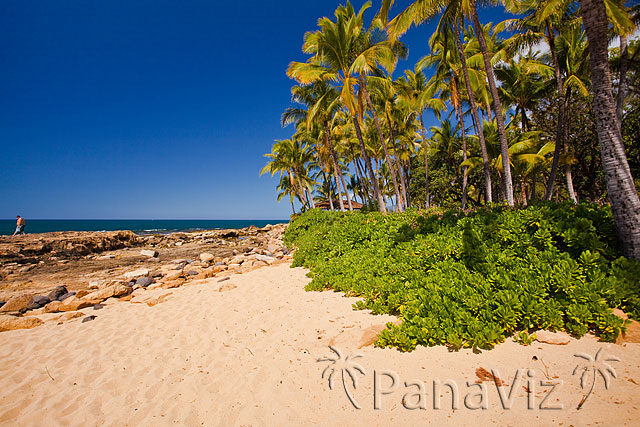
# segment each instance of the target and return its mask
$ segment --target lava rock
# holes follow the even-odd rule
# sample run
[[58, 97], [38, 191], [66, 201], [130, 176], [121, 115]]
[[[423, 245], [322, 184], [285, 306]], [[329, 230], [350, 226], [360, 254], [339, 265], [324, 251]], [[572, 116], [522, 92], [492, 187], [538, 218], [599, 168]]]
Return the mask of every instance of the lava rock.
[[60, 297], [68, 293], [68, 291], [65, 286], [58, 286], [47, 295], [50, 301], [59, 300]]
[[63, 301], [68, 298], [72, 296], [75, 296], [76, 292], [74, 291], [70, 292], [68, 292], [62, 295], [57, 298], [58, 301]]
[[154, 281], [152, 278], [148, 277], [145, 276], [138, 279], [134, 282], [134, 285], [137, 285], [141, 287], [146, 287], [153, 283]]
[[190, 276], [195, 276], [199, 274], [199, 272], [194, 270], [192, 270], [187, 273]]
[[89, 315], [91, 316], [86, 316], [82, 321], [82, 323], [85, 323], [93, 320], [97, 318], [97, 316], [93, 315]]

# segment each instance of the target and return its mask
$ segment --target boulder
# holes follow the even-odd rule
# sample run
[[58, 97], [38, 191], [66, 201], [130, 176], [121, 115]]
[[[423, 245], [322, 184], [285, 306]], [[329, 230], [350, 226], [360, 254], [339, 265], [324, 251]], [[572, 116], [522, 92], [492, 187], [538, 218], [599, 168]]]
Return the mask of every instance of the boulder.
[[82, 320], [82, 323], [85, 323], [93, 320], [97, 318], [97, 316], [95, 315], [91, 315], [86, 317]]
[[183, 276], [183, 272], [181, 271], [172, 271], [165, 276], [165, 280], [169, 281], [176, 280], [182, 277]]
[[43, 307], [50, 302], [49, 298], [46, 296], [37, 295], [32, 297], [30, 302], [27, 306], [26, 310], [33, 310], [38, 309], [41, 307]]
[[62, 302], [56, 300], [51, 302], [44, 307], [45, 311], [45, 313], [53, 313], [61, 311], [60, 308], [62, 304]]
[[185, 282], [185, 280], [183, 279], [175, 279], [177, 280], [168, 281], [164, 283], [162, 283], [160, 287], [164, 289], [168, 289], [175, 288], [182, 286]]
[[215, 256], [213, 254], [209, 253], [201, 253], [199, 256], [200, 260], [203, 262], [208, 263], [214, 260], [215, 258]]
[[119, 284], [100, 290], [96, 291], [86, 295], [83, 299], [89, 301], [96, 303], [107, 299], [107, 298], [120, 296], [125, 295], [131, 292], [131, 289], [128, 285]]
[[32, 295], [28, 294], [22, 294], [20, 295], [15, 295], [8, 299], [6, 303], [0, 308], [0, 312], [11, 312], [26, 311], [32, 300]]
[[195, 276], [199, 274], [199, 272], [195, 270], [191, 270], [186, 273], [190, 276]]
[[136, 279], [143, 276], [148, 276], [150, 272], [150, 270], [145, 268], [141, 269], [140, 269], [128, 272], [124, 274], [124, 278], [128, 280]]
[[536, 339], [538, 342], [550, 344], [555, 345], [565, 345], [569, 343], [571, 339], [571, 336], [565, 332], [560, 331], [556, 332], [552, 332], [544, 330], [540, 330], [535, 332]]
[[58, 298], [58, 301], [63, 301], [68, 298], [74, 296], [75, 296], [76, 292], [74, 291], [70, 292], [68, 292], [62, 295]]
[[80, 290], [76, 292], [75, 296], [79, 298], [81, 298], [89, 294], [91, 292], [88, 290]]
[[21, 329], [30, 329], [38, 326], [44, 323], [42, 320], [36, 317], [26, 317], [4, 316], [0, 316], [0, 332]]
[[149, 257], [158, 257], [159, 253], [156, 251], [155, 250], [143, 249], [140, 253], [141, 255]]
[[275, 261], [274, 257], [265, 255], [256, 255], [255, 258], [257, 260], [265, 263], [271, 265]]
[[59, 311], [65, 311], [63, 312], [74, 311], [93, 306], [95, 302], [82, 299], [78, 298], [74, 296], [71, 296], [63, 301], [58, 308]]
[[152, 278], [148, 277], [144, 276], [146, 277], [141, 277], [136, 280], [135, 285], [138, 286], [142, 287], [146, 287], [153, 283], [154, 281]]

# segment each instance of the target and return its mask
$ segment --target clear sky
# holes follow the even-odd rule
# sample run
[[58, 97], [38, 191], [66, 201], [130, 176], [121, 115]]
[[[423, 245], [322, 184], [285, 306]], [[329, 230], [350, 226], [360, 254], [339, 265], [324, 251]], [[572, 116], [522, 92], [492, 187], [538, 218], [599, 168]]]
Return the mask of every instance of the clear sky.
[[[99, 1], [73, 0], [55, 1], [3, 0], [0, 4], [0, 160], [0, 218], [14, 218], [17, 213], [27, 218], [56, 219], [60, 218], [285, 219], [291, 213], [288, 199], [276, 202], [277, 179], [259, 175], [274, 139], [288, 138], [294, 129], [280, 127], [279, 117], [289, 103], [291, 82], [284, 73], [290, 60], [307, 60], [301, 49], [304, 31], [315, 30], [318, 17], [331, 16], [339, 1], [210, 1], [119, 0]], [[427, 40], [435, 25], [423, 25], [404, 36], [411, 57], [400, 65], [396, 75], [428, 53]], [[484, 23], [505, 18], [486, 10], [480, 16]], [[399, 13], [410, 1], [397, 1], [392, 13]], [[376, 0], [366, 18], [370, 19], [381, 3]], [[364, 2], [354, 1], [356, 8]]]

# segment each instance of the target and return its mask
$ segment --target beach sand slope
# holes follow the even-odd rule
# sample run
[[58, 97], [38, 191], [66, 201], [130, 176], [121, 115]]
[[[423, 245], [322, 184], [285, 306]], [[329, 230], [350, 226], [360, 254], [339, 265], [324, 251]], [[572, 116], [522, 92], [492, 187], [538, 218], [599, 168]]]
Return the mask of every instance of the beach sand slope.
[[[4, 425], [221, 425], [225, 426], [300, 425], [442, 425], [445, 421], [454, 425], [594, 425], [636, 425], [640, 416], [640, 344], [603, 344], [591, 335], [562, 346], [538, 343], [525, 347], [508, 340], [493, 350], [475, 354], [469, 350], [450, 352], [444, 347], [420, 348], [410, 354], [367, 345], [386, 322], [397, 320], [390, 316], [374, 316], [365, 311], [354, 311], [351, 306], [357, 299], [333, 292], [305, 292], [306, 270], [283, 264], [252, 271], [219, 283], [215, 277], [175, 289], [157, 305], [117, 302], [95, 312], [91, 307], [82, 311], [97, 318], [83, 323], [83, 317], [60, 324], [50, 321], [37, 328], [0, 333], [0, 423]], [[507, 409], [502, 405], [495, 383], [482, 374], [493, 370], [505, 385], [501, 388]], [[602, 373], [606, 362], [616, 371], [606, 389]], [[453, 409], [450, 388], [440, 386], [447, 381], [457, 390], [457, 409]], [[575, 366], [588, 364], [582, 389], [580, 384], [581, 368], [572, 376]], [[580, 353], [594, 357], [600, 349], [599, 360], [591, 363], [574, 355]], [[580, 410], [575, 409], [594, 384], [593, 389]], [[550, 382], [560, 384], [553, 390], [540, 384]], [[330, 343], [342, 354], [339, 358], [329, 348]], [[329, 356], [338, 361], [317, 362]], [[613, 355], [620, 361], [603, 361]]]

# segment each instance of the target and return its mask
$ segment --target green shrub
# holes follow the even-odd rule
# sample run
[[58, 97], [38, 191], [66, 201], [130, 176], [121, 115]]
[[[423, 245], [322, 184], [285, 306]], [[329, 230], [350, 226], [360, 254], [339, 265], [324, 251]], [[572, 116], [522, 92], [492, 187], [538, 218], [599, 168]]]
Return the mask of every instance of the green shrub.
[[311, 279], [306, 290], [332, 289], [362, 298], [354, 308], [371, 310], [373, 314], [389, 313], [402, 318], [401, 325], [388, 325], [375, 344], [382, 347], [393, 346], [404, 351], [411, 351], [418, 345], [445, 345], [455, 348], [488, 349], [517, 333], [515, 340], [526, 343], [530, 333], [537, 329], [564, 330], [579, 337], [591, 330], [607, 341], [614, 341], [622, 329], [622, 321], [611, 313], [612, 308], [619, 307], [636, 319], [640, 314], [640, 263], [620, 256], [610, 209], [587, 204], [536, 204], [520, 211], [495, 206], [467, 214], [452, 210], [436, 215], [423, 216], [415, 211], [397, 214], [327, 212], [315, 209], [301, 215], [290, 224], [285, 235], [285, 244], [296, 247], [293, 265], [309, 267]]

